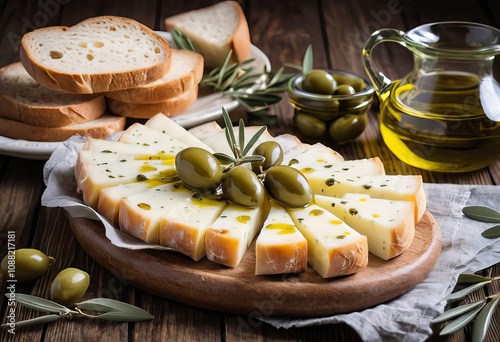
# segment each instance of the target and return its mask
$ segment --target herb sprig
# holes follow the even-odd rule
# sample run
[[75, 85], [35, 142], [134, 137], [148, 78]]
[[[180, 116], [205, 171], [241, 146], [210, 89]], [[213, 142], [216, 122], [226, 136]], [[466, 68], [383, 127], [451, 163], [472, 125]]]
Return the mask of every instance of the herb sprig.
[[[450, 308], [433, 320], [433, 324], [448, 322], [440, 332], [440, 335], [446, 335], [454, 333], [465, 327], [470, 323], [473, 324], [472, 333], [472, 341], [483, 341], [489, 328], [494, 313], [500, 302], [500, 292], [488, 296], [477, 302], [451, 307], [450, 303], [451, 304], [460, 300], [472, 293], [481, 289], [488, 284], [500, 280], [500, 276], [494, 277], [486, 277], [475, 274], [460, 274], [456, 284], [462, 285], [467, 284], [470, 285], [458, 291], [452, 293], [443, 299], [447, 301]], [[469, 206], [462, 209], [462, 213], [467, 217], [477, 221], [491, 223], [500, 223], [500, 212], [488, 207], [480, 206]], [[500, 237], [500, 225], [496, 225], [483, 231], [481, 234], [484, 238], [490, 238], [492, 239]]]
[[[130, 304], [107, 298], [94, 298], [75, 304], [75, 308], [71, 309], [48, 299], [26, 294], [16, 293], [15, 302], [18, 304], [37, 311], [43, 312], [48, 314], [22, 321], [14, 322], [16, 327], [45, 323], [64, 318], [83, 317], [110, 321], [129, 322], [135, 322], [152, 320], [154, 317], [144, 310]], [[10, 328], [11, 324], [2, 324], [1, 327]]]

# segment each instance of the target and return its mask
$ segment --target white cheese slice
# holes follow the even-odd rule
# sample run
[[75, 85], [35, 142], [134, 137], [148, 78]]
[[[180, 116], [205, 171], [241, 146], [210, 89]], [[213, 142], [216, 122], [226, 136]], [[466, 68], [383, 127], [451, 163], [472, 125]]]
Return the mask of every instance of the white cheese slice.
[[125, 197], [121, 201], [118, 214], [119, 228], [123, 231], [141, 240], [151, 244], [159, 244], [159, 230], [161, 218], [170, 211], [174, 210], [179, 204], [183, 203], [195, 193], [189, 190], [179, 183], [171, 183], [160, 186]]
[[305, 271], [307, 267], [307, 241], [297, 228], [285, 208], [273, 201], [270, 210], [270, 211], [256, 240], [256, 245], [255, 250], [256, 256], [255, 275], [292, 273], [296, 273]]
[[306, 165], [301, 167], [312, 167], [312, 165], [316, 165], [317, 162], [329, 164], [345, 161], [342, 155], [330, 148], [320, 143], [316, 143], [312, 145], [306, 144], [298, 145], [293, 148], [285, 152], [283, 163], [281, 163], [288, 166], [293, 159], [293, 164], [298, 162]]
[[168, 149], [168, 151], [175, 153], [189, 146], [186, 144], [176, 139], [139, 123], [134, 123], [125, 130], [118, 141], [123, 143], [134, 144], [140, 146], [148, 147], [157, 146], [157, 148], [161, 148]]
[[156, 179], [150, 179], [144, 181], [125, 184], [121, 184], [101, 189], [98, 198], [97, 211], [103, 215], [109, 222], [117, 227], [118, 225], [118, 216], [119, 206], [122, 199], [130, 195], [144, 191], [151, 188], [166, 184]]
[[380, 198], [394, 200], [401, 200], [410, 201], [414, 204], [415, 222], [418, 222], [426, 211], [426, 199], [423, 186], [423, 181], [420, 175], [364, 175], [357, 176], [339, 173], [331, 177], [325, 179], [321, 182], [317, 181], [310, 181], [312, 192], [316, 194], [340, 198], [349, 193], [357, 193], [366, 194], [373, 198]]
[[415, 232], [414, 209], [413, 202], [372, 198], [368, 195], [364, 194], [347, 194], [342, 198], [334, 198], [326, 196], [315, 195], [314, 200], [316, 204], [331, 212], [361, 234], [368, 238], [368, 246], [371, 253], [385, 260], [388, 260], [401, 254], [409, 248], [413, 240]]
[[169, 155], [173, 154], [174, 156], [179, 150], [179, 145], [170, 146], [167, 144], [160, 145], [156, 144], [151, 146], [135, 144], [131, 144], [123, 142], [91, 138], [87, 138], [87, 140], [82, 150], [87, 150], [106, 153], [128, 154], [147, 155], [164, 154]]
[[307, 240], [308, 244], [308, 262], [316, 271], [320, 275], [324, 278], [328, 278], [356, 273], [362, 268], [366, 267], [368, 263], [368, 247], [367, 238], [357, 232], [330, 212], [315, 204], [311, 204], [305, 208], [291, 209], [287, 209], [290, 215], [298, 228]]
[[162, 113], [158, 113], [146, 121], [145, 126], [154, 130], [161, 133], [171, 137], [179, 141], [188, 146], [195, 147], [199, 147], [211, 152], [214, 151], [207, 145], [193, 135], [184, 128]]
[[197, 261], [205, 256], [205, 235], [208, 228], [219, 216], [228, 203], [224, 200], [218, 200], [212, 199], [196, 194], [187, 199], [161, 217], [159, 231], [159, 244], [173, 249], [188, 256]]
[[264, 206], [260, 206], [255, 208], [251, 208], [229, 203], [225, 208], [217, 219], [208, 229], [205, 236], [205, 245], [207, 258], [212, 261], [231, 267], [237, 267], [261, 227], [265, 217], [264, 212]]
[[168, 160], [153, 160], [149, 161], [137, 160], [105, 164], [86, 165], [82, 165], [77, 182], [78, 187], [77, 191], [82, 193], [84, 203], [96, 209], [99, 194], [101, 189], [116, 185], [136, 182], [148, 179], [156, 179], [162, 181], [166, 181], [174, 176], [176, 172], [172, 161]]

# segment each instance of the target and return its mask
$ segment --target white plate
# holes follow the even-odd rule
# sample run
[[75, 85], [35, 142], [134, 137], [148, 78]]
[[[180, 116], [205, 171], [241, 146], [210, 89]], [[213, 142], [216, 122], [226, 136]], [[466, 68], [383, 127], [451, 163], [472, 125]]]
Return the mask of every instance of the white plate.
[[[215, 93], [206, 96], [202, 96], [184, 113], [172, 118], [175, 122], [184, 127], [189, 128], [219, 118], [222, 114], [222, 107], [224, 107], [228, 112], [238, 107], [238, 102], [228, 96], [222, 96], [222, 93]], [[6, 137], [0, 136], [0, 154], [21, 158], [43, 160], [47, 160], [53, 152], [62, 142], [42, 142], [11, 139]], [[270, 62], [267, 56], [255, 46], [251, 45], [251, 56], [254, 60], [251, 65], [257, 70], [271, 70]], [[174, 46], [169, 33], [161, 31], [156, 32], [167, 40], [173, 46]]]

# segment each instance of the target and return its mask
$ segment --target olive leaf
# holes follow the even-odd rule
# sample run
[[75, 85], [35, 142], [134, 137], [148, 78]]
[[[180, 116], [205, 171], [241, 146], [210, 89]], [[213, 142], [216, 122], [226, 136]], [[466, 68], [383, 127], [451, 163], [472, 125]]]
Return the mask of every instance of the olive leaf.
[[473, 284], [486, 281], [491, 281], [492, 279], [493, 278], [485, 277], [480, 275], [474, 274], [460, 274], [457, 281], [458, 284]]
[[491, 283], [492, 280], [487, 280], [489, 281], [485, 281], [478, 283], [476, 283], [459, 291], [450, 294], [443, 299], [445, 300], [449, 303], [460, 300], [461, 299], [467, 295], [483, 287], [487, 284]]
[[498, 238], [500, 237], [500, 225], [497, 225], [487, 229], [480, 234], [485, 238], [493, 239]]
[[462, 208], [462, 211], [465, 216], [471, 219], [478, 221], [485, 222], [500, 223], [500, 212], [488, 207], [482, 206], [470, 206]]
[[313, 68], [313, 54], [312, 45], [309, 45], [308, 48], [307, 48], [303, 58], [302, 69], [302, 73], [305, 74], [312, 70]]
[[171, 31], [171, 36], [176, 48], [193, 51], [193, 52], [197, 52], [195, 47], [191, 40], [186, 36], [179, 30], [175, 29]]
[[496, 297], [485, 306], [477, 316], [473, 326], [472, 341], [479, 341], [477, 342], [483, 341], [486, 335], [494, 313], [497, 305], [500, 301], [500, 297]]
[[15, 301], [21, 305], [29, 308], [35, 310], [48, 313], [56, 313], [62, 315], [69, 313], [71, 310], [68, 308], [53, 301], [35, 296], [20, 293], [16, 293]]
[[474, 319], [474, 318], [484, 306], [484, 302], [483, 305], [479, 306], [476, 308], [463, 314], [448, 324], [441, 330], [440, 335], [446, 335], [451, 334], [461, 329]]
[[462, 305], [446, 311], [442, 314], [434, 318], [431, 322], [431, 324], [433, 324], [443, 322], [451, 319], [461, 315], [478, 307], [479, 306], [484, 305], [484, 301], [480, 301], [482, 302], [477, 302], [469, 304]]
[[144, 321], [153, 319], [154, 317], [146, 311], [133, 305], [119, 301], [107, 298], [95, 298], [86, 301], [74, 304], [76, 308], [81, 309], [101, 312], [105, 311], [105, 313], [97, 315], [96, 318], [115, 321]]
[[[14, 323], [16, 327], [26, 326], [31, 325], [45, 323], [51, 322], [59, 319], [65, 316], [64, 315], [50, 314], [48, 314], [48, 315], [44, 315], [36, 317], [31, 319], [20, 321], [18, 321]], [[10, 327], [10, 325], [8, 324], [2, 324], [1, 327]]]

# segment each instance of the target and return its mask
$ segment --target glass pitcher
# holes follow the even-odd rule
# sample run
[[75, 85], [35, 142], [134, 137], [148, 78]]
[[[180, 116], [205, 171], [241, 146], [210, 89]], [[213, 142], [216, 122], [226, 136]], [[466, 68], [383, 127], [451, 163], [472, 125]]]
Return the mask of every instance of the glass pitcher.
[[[380, 101], [380, 111], [379, 118], [381, 135], [388, 148], [401, 160], [410, 165], [427, 170], [445, 172], [465, 172], [480, 169], [500, 158], [500, 87], [495, 77], [500, 78], [494, 71], [495, 56], [500, 53], [500, 31], [492, 27], [476, 23], [460, 22], [440, 22], [422, 25], [407, 32], [394, 29], [382, 29], [373, 33], [367, 41], [363, 50], [363, 63], [366, 71], [378, 94]], [[376, 66], [372, 58], [372, 49], [381, 42], [395, 42], [405, 47], [414, 54], [414, 66], [411, 72], [400, 80], [393, 81], [387, 78]]]

